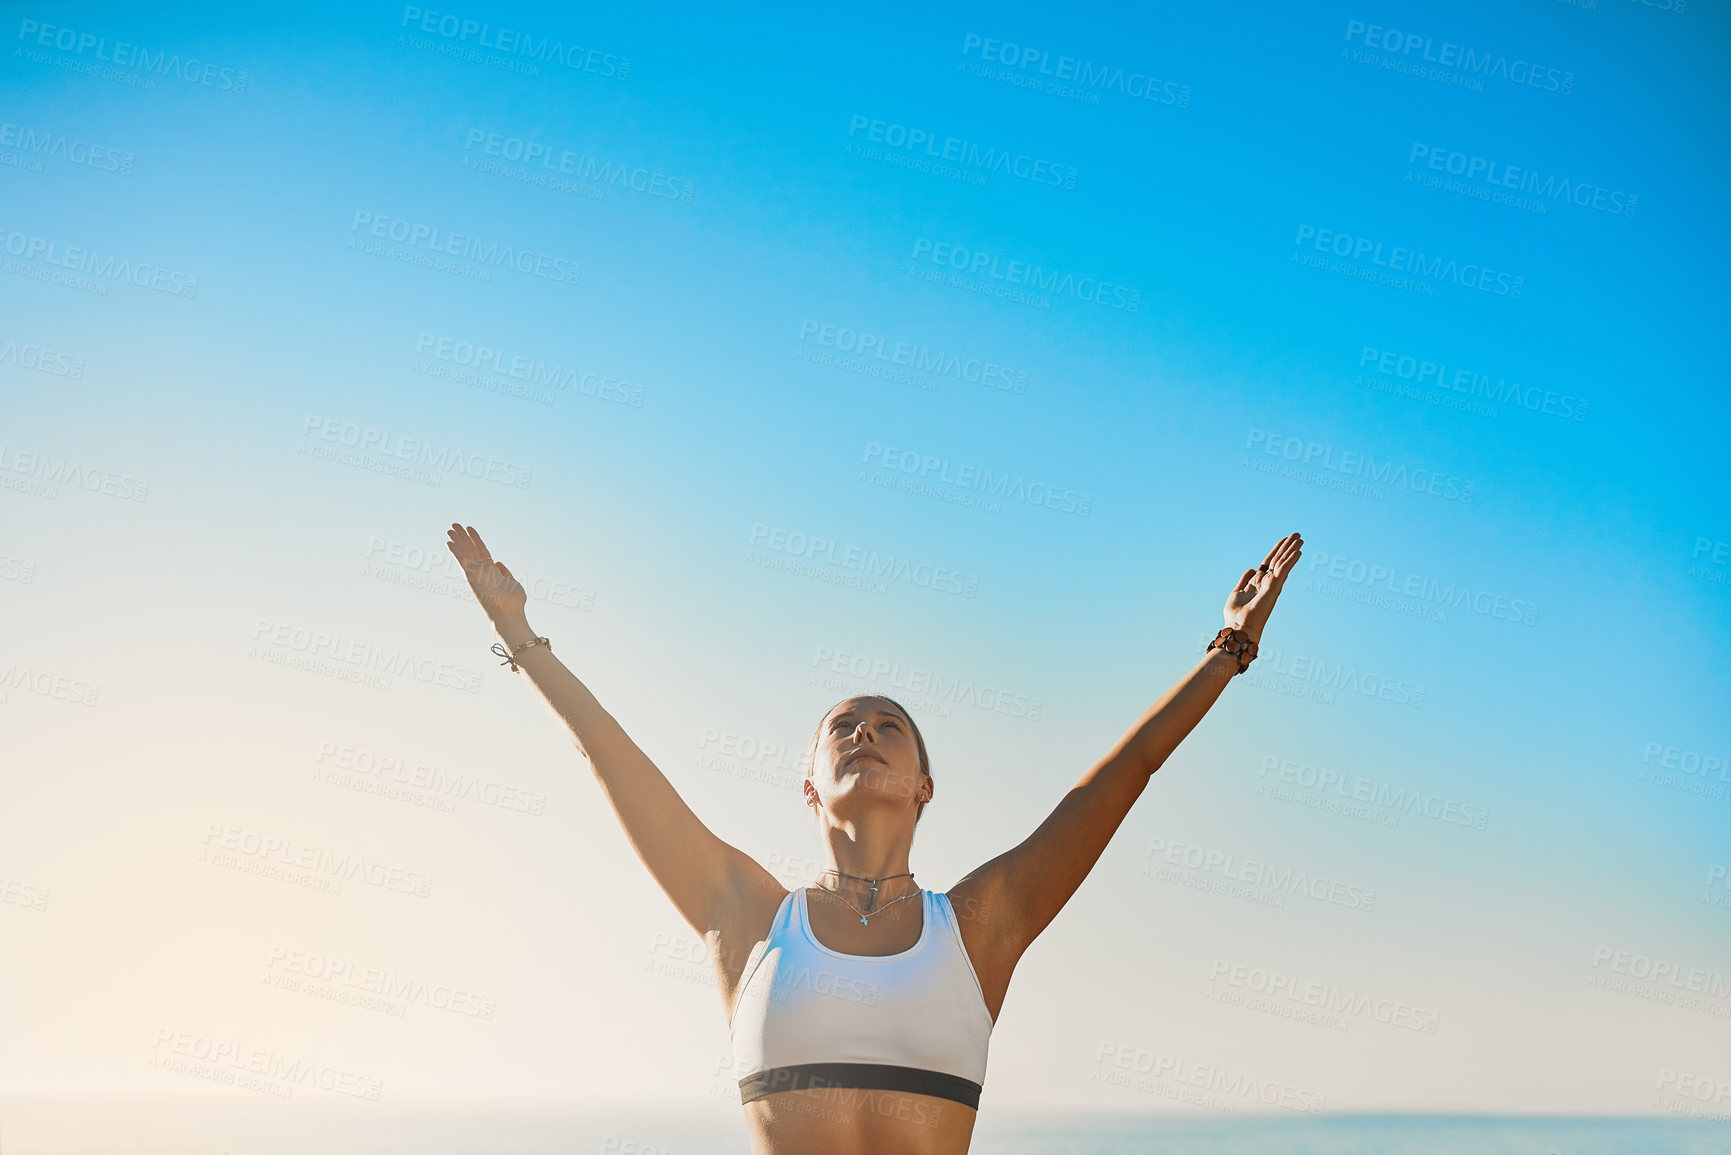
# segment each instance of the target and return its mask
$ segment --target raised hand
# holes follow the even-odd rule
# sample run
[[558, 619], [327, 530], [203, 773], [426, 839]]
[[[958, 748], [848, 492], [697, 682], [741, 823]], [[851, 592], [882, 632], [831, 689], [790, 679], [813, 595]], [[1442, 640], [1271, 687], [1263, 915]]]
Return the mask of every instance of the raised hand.
[[1261, 633], [1287, 576], [1295, 566], [1301, 554], [1302, 538], [1295, 532], [1277, 542], [1257, 568], [1246, 570], [1227, 600], [1223, 611], [1226, 626], [1244, 631], [1254, 641], [1259, 641]]
[[503, 563], [494, 560], [476, 530], [453, 522], [449, 530], [447, 546], [460, 563], [479, 603], [495, 625], [525, 618], [526, 592]]

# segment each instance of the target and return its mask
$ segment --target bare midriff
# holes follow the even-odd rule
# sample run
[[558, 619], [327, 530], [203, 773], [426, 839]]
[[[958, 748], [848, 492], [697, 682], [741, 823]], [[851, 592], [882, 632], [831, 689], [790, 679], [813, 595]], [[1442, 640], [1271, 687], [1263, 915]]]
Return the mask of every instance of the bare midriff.
[[977, 1111], [958, 1102], [926, 1095], [887, 1090], [830, 1087], [772, 1093], [743, 1107], [755, 1155], [963, 1155], [968, 1151]]

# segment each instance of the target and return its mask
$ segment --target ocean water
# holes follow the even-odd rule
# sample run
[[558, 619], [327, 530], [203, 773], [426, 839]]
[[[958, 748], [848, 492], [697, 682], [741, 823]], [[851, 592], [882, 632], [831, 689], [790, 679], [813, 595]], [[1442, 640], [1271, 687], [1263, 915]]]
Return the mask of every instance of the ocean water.
[[[516, 1111], [457, 1111], [432, 1105], [423, 1110], [381, 1110], [369, 1103], [340, 1110], [311, 1110], [300, 1104], [241, 1105], [223, 1098], [201, 1101], [58, 1097], [0, 1101], [0, 1151], [8, 1155], [109, 1155], [113, 1152], [237, 1155], [622, 1155], [750, 1155], [743, 1121], [719, 1105], [563, 1110], [544, 1105]], [[976, 1127], [970, 1155], [1592, 1155], [1723, 1155], [1731, 1150], [1731, 1126], [1716, 1122], [1605, 1116], [1363, 1115], [1235, 1118], [986, 1111]]]
[[1685, 1155], [1731, 1152], [1731, 1129], [1712, 1123], [1629, 1118], [1364, 1115], [1313, 1119], [1126, 1119], [1118, 1121], [1074, 1117], [1000, 1124], [981, 1119], [971, 1151], [977, 1155], [1223, 1155]]

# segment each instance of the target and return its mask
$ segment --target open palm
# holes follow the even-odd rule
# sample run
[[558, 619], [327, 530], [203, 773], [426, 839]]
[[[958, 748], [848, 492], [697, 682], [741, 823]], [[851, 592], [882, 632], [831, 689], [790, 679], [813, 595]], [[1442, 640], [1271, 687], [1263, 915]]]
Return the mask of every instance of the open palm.
[[475, 528], [453, 523], [448, 532], [447, 546], [462, 566], [473, 592], [484, 610], [495, 623], [523, 615], [526, 604], [526, 591], [503, 563], [494, 560]]
[[1224, 610], [1225, 625], [1242, 630], [1257, 642], [1288, 575], [1295, 566], [1301, 554], [1302, 538], [1296, 531], [1281, 540], [1271, 549], [1259, 567], [1246, 570], [1227, 599]]

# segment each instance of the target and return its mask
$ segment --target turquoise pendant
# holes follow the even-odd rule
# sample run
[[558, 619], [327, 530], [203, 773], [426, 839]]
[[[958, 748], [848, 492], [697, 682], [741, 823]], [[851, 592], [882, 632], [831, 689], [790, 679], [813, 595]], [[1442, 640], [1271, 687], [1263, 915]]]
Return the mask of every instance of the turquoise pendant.
[[866, 918], [862, 917], [860, 921], [862, 925], [869, 925]]

